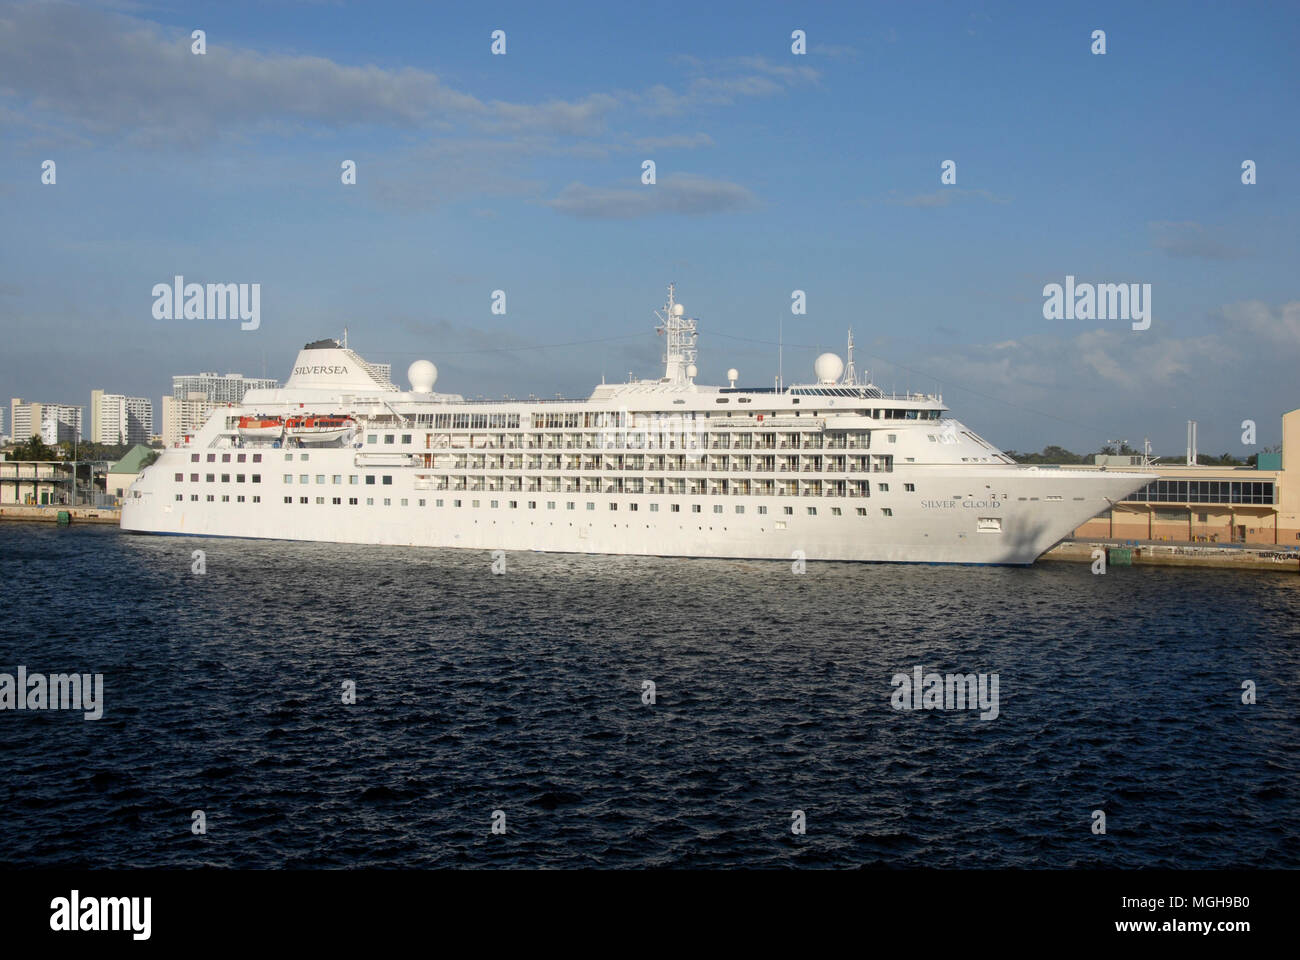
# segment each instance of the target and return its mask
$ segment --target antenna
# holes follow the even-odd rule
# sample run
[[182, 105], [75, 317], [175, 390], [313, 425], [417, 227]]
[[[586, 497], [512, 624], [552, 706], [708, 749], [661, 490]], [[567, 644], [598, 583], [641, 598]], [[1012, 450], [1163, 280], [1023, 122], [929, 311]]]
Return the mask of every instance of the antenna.
[[343, 330], [342, 346], [343, 350], [348, 348], [348, 328], [345, 326]]
[[778, 367], [777, 384], [778, 392], [783, 386], [783, 314], [779, 319], [778, 344]]
[[847, 363], [841, 380], [841, 384], [849, 386], [857, 386], [857, 379], [854, 361], [854, 341], [851, 327], [848, 331], [847, 354]]

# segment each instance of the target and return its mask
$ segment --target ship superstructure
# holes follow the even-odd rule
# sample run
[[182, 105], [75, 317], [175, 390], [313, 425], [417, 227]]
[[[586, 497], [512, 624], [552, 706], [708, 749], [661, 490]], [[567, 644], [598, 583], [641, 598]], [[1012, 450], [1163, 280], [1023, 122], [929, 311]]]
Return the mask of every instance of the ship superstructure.
[[658, 317], [665, 344], [663, 377], [598, 386], [585, 400], [477, 401], [433, 391], [438, 371], [428, 360], [411, 364], [405, 392], [339, 339], [318, 340], [302, 348], [284, 388], [249, 390], [240, 404], [217, 408], [199, 432], [164, 452], [126, 492], [121, 527], [137, 532], [459, 548], [710, 557], [1025, 564], [1154, 477], [1021, 466], [954, 418], [937, 394], [884, 394], [831, 353], [817, 357], [814, 383], [764, 388], [737, 387], [734, 369], [726, 387], [696, 384], [697, 320], [687, 317], [672, 288]]

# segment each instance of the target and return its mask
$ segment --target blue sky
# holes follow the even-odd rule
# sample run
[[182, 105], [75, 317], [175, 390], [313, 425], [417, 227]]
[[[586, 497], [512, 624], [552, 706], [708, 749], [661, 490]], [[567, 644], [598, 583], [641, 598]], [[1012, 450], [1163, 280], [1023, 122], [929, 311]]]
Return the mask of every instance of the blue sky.
[[[284, 377], [299, 345], [349, 326], [352, 346], [400, 372], [420, 356], [439, 364], [439, 388], [472, 396], [585, 395], [598, 380], [659, 373], [652, 314], [671, 279], [700, 326], [702, 381], [717, 382], [735, 365], [746, 384], [772, 384], [778, 324], [784, 324], [786, 382], [810, 378], [812, 358], [855, 329], [860, 363], [884, 388], [941, 389], [956, 414], [1002, 447], [1026, 450], [1056, 443], [1087, 451], [1116, 436], [1178, 452], [1187, 418], [1200, 420], [1202, 450], [1242, 452], [1240, 421], [1257, 420], [1261, 445], [1278, 442], [1281, 412], [1299, 406], [1300, 272], [1296, 270], [1300, 8], [1287, 4], [654, 4], [126, 4], [0, 4], [0, 394], [88, 405], [91, 388], [160, 398], [174, 373], [214, 369]], [[154, 320], [150, 288], [178, 273], [195, 282], [260, 282], [262, 327], [245, 333], [232, 321]], [[1138, 332], [1125, 320], [1044, 320], [1042, 287], [1070, 275], [1096, 283], [1151, 283], [1152, 328]], [[807, 291], [808, 315], [790, 315], [792, 290]], [[506, 31], [507, 55], [490, 55], [492, 30]], [[357, 185], [340, 184], [341, 161], [357, 162]], [[808, 54], [792, 55], [790, 32], [806, 30]], [[206, 30], [207, 54], [189, 53], [194, 28]], [[507, 291], [507, 315], [489, 312], [494, 289]], [[940, 184], [941, 162], [957, 162], [957, 184]], [[39, 182], [44, 159], [57, 161], [57, 184]], [[1106, 30], [1106, 55], [1090, 53], [1092, 30]], [[639, 183], [644, 159], [656, 161], [657, 184]], [[1244, 159], [1257, 163], [1258, 184], [1240, 183]]]

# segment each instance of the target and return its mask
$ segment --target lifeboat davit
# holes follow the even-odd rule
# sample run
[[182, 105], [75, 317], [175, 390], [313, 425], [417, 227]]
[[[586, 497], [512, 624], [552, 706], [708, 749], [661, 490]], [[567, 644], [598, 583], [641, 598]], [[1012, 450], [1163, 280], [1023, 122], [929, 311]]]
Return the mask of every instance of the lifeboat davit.
[[286, 434], [303, 442], [320, 443], [336, 441], [350, 434], [356, 425], [352, 417], [336, 416], [310, 416], [292, 417], [285, 421]]
[[284, 422], [278, 418], [270, 418], [251, 416], [245, 416], [239, 418], [238, 427], [238, 432], [241, 437], [253, 439], [279, 439], [284, 429]]

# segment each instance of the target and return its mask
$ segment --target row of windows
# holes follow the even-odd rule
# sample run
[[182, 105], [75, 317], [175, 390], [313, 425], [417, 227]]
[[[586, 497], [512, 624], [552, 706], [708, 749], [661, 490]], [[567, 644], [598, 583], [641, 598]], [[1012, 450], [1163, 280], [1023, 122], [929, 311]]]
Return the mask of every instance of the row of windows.
[[[244, 463], [248, 455], [244, 453], [239, 453], [234, 455], [237, 463]], [[228, 453], [220, 454], [222, 463], [228, 463], [232, 461], [232, 454]], [[258, 463], [262, 462], [262, 454], [258, 453], [251, 454], [253, 463]], [[206, 455], [206, 462], [212, 463], [216, 461], [217, 454], [210, 453]], [[191, 454], [191, 462], [200, 462], [201, 456], [198, 452]], [[307, 459], [304, 454], [303, 459]]]
[[[479, 447], [500, 447], [516, 449], [590, 449], [623, 447], [627, 446], [692, 449], [867, 449], [870, 445], [870, 431], [850, 431], [839, 433], [808, 432], [803, 434], [796, 432], [762, 433], [733, 431], [699, 433], [689, 430], [647, 430], [639, 429], [587, 434], [516, 434], [478, 435]], [[413, 434], [367, 433], [364, 440], [370, 445], [395, 445], [412, 445], [414, 438]], [[888, 443], [897, 443], [897, 434], [887, 434]], [[430, 446], [433, 434], [425, 434], [425, 446]], [[646, 438], [660, 437], [658, 444]], [[289, 452], [284, 458], [291, 461], [294, 455]], [[302, 453], [300, 459], [307, 460], [308, 454]]]
[[1274, 483], [1270, 481], [1168, 480], [1151, 481], [1140, 490], [1124, 499], [1128, 501], [1143, 502], [1252, 504], [1270, 505], [1275, 503]]
[[[865, 518], [868, 514], [867, 507], [857, 507], [854, 514]], [[839, 507], [830, 507], [830, 516], [842, 516], [844, 511]], [[311, 504], [313, 497], [297, 497], [297, 503], [302, 505]], [[506, 502], [506, 509], [518, 509], [520, 501], [510, 500]], [[490, 509], [500, 509], [501, 500], [489, 500]], [[557, 510], [557, 501], [546, 501], [546, 510]], [[769, 509], [765, 506], [758, 506], [755, 511], [759, 515], [767, 515]], [[794, 515], [794, 507], [787, 506], [782, 508], [784, 516]], [[810, 516], [818, 515], [818, 507], [806, 507], [806, 513]], [[691, 504], [691, 513], [701, 513], [703, 507], [699, 504]], [[460, 508], [465, 502], [460, 499], [452, 499], [451, 507]], [[881, 508], [881, 515], [888, 517], [894, 516], [891, 508]], [[630, 503], [626, 505], [629, 512], [637, 512], [640, 504]], [[295, 497], [284, 496], [283, 504], [290, 505], [295, 504]], [[434, 507], [443, 508], [446, 500], [439, 498], [434, 500]], [[565, 510], [576, 510], [576, 502], [570, 501], [565, 503]], [[743, 515], [746, 511], [745, 506], [735, 506], [734, 514]], [[359, 498], [350, 496], [347, 500], [348, 505], [359, 505]], [[649, 512], [659, 512], [659, 503], [649, 503]], [[724, 508], [720, 505], [713, 505], [713, 514], [723, 514]], [[342, 505], [343, 497], [331, 497], [332, 505]], [[382, 498], [382, 506], [393, 506], [393, 498]], [[669, 504], [670, 512], [680, 512], [681, 504]], [[527, 501], [527, 509], [537, 509], [538, 501]], [[326, 497], [315, 497], [314, 504], [325, 505]], [[409, 498], [399, 498], [399, 504], [403, 507], [409, 506]], [[369, 497], [364, 499], [367, 506], [375, 506], [375, 498]], [[586, 502], [586, 509], [593, 512], [596, 508], [595, 502]], [[471, 501], [471, 508], [480, 508], [482, 502], [476, 499]], [[423, 508], [427, 503], [427, 498], [418, 498], [417, 505]], [[231, 502], [231, 495], [221, 495], [220, 502]], [[619, 508], [619, 503], [609, 503], [609, 509], [616, 512]], [[245, 503], [245, 496], [235, 496], [235, 502]], [[184, 494], [175, 494], [175, 501], [184, 501]], [[206, 501], [215, 503], [215, 495], [206, 495]], [[254, 503], [261, 503], [260, 496], [253, 496], [250, 500]], [[192, 494], [189, 500], [199, 501], [200, 495]]]
[[[311, 484], [312, 475], [304, 474], [297, 477], [300, 485]], [[367, 474], [364, 478], [366, 485], [375, 485], [377, 475]], [[348, 475], [348, 485], [357, 485], [360, 480], [360, 475]], [[331, 475], [332, 485], [342, 485], [343, 475]], [[392, 485], [392, 475], [379, 475], [383, 485]], [[890, 483], [877, 483], [878, 488], [883, 494], [890, 491]], [[282, 479], [285, 484], [294, 484], [294, 474], [285, 474]], [[326, 484], [326, 475], [315, 475], [315, 484], [322, 485]], [[244, 474], [235, 474], [233, 482], [244, 483], [246, 478]], [[904, 489], [908, 492], [915, 492], [915, 483], [904, 483]], [[209, 483], [216, 482], [216, 474], [205, 474], [205, 481]], [[230, 483], [232, 475], [223, 473], [219, 482]], [[174, 478], [175, 482], [184, 482], [184, 473], [175, 473]], [[261, 474], [252, 474], [251, 483], [261, 483]], [[190, 482], [199, 482], [200, 474], [194, 473], [190, 475]], [[445, 476], [442, 480], [444, 484], [449, 481]], [[743, 512], [743, 507], [738, 510]], [[864, 481], [862, 487], [866, 486]]]
[[[243, 495], [234, 495], [235, 502], [240, 503], [246, 502], [246, 497]], [[220, 495], [220, 502], [231, 502], [231, 495]], [[205, 498], [207, 502], [216, 502], [216, 495], [208, 494]], [[254, 495], [250, 498], [252, 503], [261, 503], [261, 496]], [[179, 493], [175, 495], [175, 500], [179, 502], [184, 500], [184, 494]], [[192, 494], [189, 499], [196, 502], [200, 500], [200, 495], [196, 494]]]
[[[246, 483], [246, 474], [234, 474], [234, 483]], [[226, 483], [231, 482], [232, 475], [228, 473], [221, 473], [219, 482]], [[211, 483], [216, 481], [217, 474], [205, 474], [205, 482]], [[250, 480], [253, 484], [261, 483], [261, 474], [252, 474]], [[174, 473], [175, 482], [184, 482], [184, 473]], [[196, 473], [190, 473], [190, 482], [199, 482], [200, 474]]]

